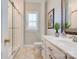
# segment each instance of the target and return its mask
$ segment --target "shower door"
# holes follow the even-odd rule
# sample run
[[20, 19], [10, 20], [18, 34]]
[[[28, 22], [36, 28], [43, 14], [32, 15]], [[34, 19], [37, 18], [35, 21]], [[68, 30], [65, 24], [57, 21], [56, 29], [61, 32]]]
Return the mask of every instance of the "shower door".
[[10, 53], [11, 51], [10, 56], [12, 55], [12, 58], [14, 58], [14, 56], [19, 48], [20, 48], [22, 41], [21, 43], [22, 35], [22, 22], [21, 24], [22, 21], [21, 14], [20, 14], [18, 9], [16, 8], [14, 7], [16, 7], [14, 3], [13, 5], [14, 2], [13, 1], [9, 1], [8, 5], [9, 3], [8, 14], [8, 33], [10, 41]]
[[[15, 56], [18, 50], [18, 48], [19, 50], [22, 44], [22, 31], [23, 33], [22, 26], [23, 28], [22, 23], [23, 21], [22, 16], [22, 12], [21, 11], [23, 10], [19, 11], [21, 9], [17, 7], [19, 6], [15, 7], [17, 6], [16, 5], [20, 5], [18, 4], [19, 1], [23, 1], [21, 0], [17, 0], [17, 2], [15, 6], [15, 4], [14, 0], [2, 0], [2, 6], [1, 13], [2, 11], [1, 15], [2, 13], [1, 17], [2, 15], [2, 21], [1, 19], [2, 23], [2, 27], [1, 25], [2, 29], [1, 36], [2, 36], [1, 41], [2, 46], [1, 44], [2, 48], [1, 46], [1, 54], [2, 58], [0, 59], [14, 59]], [[23, 5], [21, 4], [20, 4], [21, 7]]]

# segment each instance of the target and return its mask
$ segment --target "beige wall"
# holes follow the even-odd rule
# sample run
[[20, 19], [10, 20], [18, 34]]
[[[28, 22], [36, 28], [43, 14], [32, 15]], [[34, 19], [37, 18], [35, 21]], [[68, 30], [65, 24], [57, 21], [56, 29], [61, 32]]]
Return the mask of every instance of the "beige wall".
[[41, 9], [41, 4], [39, 3], [25, 3], [25, 8], [26, 12], [31, 11], [40, 11], [41, 10], [40, 7]]
[[[61, 1], [62, 0], [47, 0], [47, 13], [54, 8], [55, 10], [55, 22], [56, 22], [60, 23], [61, 26]], [[48, 29], [47, 31], [49, 35], [54, 35], [55, 31], [54, 29]], [[60, 33], [60, 30], [59, 31]]]

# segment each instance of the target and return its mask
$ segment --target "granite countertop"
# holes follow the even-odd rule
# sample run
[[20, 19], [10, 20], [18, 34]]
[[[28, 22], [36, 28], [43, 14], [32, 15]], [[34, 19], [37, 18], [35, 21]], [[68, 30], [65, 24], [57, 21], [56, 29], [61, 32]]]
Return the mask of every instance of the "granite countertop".
[[48, 41], [54, 45], [55, 46], [62, 50], [62, 51], [68, 55], [69, 55], [77, 59], [77, 43], [71, 41], [73, 40], [71, 39], [60, 37], [58, 37], [45, 35], [43, 37]]

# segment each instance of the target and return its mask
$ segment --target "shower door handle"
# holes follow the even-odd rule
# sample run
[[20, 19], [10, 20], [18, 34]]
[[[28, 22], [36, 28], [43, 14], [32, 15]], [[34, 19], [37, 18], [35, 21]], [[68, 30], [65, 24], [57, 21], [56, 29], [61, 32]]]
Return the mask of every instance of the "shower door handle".
[[10, 43], [10, 39], [7, 39], [7, 37], [4, 41], [5, 45], [7, 43]]

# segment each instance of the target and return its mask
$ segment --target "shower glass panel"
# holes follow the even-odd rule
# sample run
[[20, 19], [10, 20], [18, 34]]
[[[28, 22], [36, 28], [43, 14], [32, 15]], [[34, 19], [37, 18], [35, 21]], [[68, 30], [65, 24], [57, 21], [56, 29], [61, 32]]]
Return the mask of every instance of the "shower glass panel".
[[21, 16], [20, 15], [14, 7], [13, 9], [13, 50], [15, 51], [20, 47], [21, 43], [21, 38], [22, 40], [21, 35], [21, 25], [22, 27], [21, 22]]
[[9, 55], [8, 53], [9, 56], [11, 54], [13, 50], [11, 49], [13, 48], [12, 45], [12, 3], [11, 5], [10, 1], [8, 1], [8, 36], [10, 41], [9, 44], [8, 51]]
[[[15, 55], [18, 49], [21, 47], [21, 43], [23, 42], [21, 41], [22, 40], [22, 18], [21, 18], [21, 14], [19, 13], [19, 10], [18, 10], [15, 8], [16, 7], [15, 4], [14, 5], [12, 4], [13, 3], [13, 1], [9, 0], [9, 2], [8, 2], [8, 35], [9, 35], [9, 39], [10, 39], [10, 44], [9, 44], [10, 46], [9, 46], [9, 53], [10, 53], [10, 55], [12, 55], [12, 56]], [[15, 7], [14, 7], [15, 6]]]

